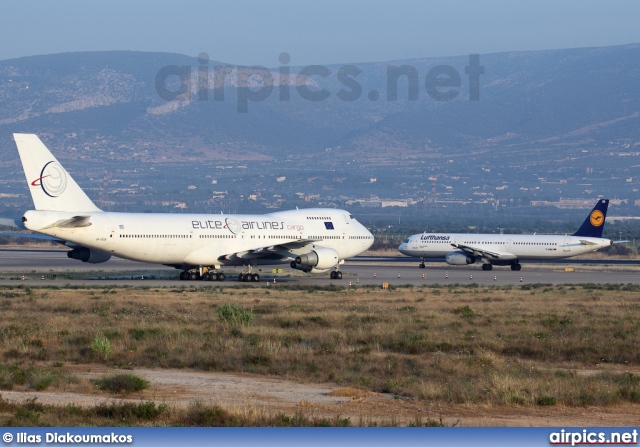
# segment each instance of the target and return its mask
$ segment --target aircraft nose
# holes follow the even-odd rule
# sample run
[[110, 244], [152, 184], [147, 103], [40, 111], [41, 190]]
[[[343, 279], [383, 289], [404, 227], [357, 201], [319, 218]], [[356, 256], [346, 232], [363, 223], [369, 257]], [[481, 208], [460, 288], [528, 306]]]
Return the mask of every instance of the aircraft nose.
[[366, 230], [368, 235], [369, 244], [367, 248], [367, 249], [371, 247], [373, 245], [374, 241], [374, 237], [370, 231]]

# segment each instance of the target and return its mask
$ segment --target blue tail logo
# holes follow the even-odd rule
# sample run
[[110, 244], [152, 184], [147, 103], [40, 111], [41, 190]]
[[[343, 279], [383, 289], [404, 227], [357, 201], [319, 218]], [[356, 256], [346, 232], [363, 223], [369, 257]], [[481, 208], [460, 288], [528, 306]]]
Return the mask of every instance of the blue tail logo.
[[609, 200], [607, 199], [600, 199], [577, 232], [573, 234], [575, 236], [590, 237], [601, 238], [603, 233], [604, 226]]

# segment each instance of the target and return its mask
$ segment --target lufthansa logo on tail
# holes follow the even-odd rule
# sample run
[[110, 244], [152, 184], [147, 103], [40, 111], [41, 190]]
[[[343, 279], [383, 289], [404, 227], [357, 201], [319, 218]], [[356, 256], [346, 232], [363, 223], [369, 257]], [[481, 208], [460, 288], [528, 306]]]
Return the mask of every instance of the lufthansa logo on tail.
[[602, 225], [604, 221], [604, 216], [602, 212], [598, 210], [594, 210], [590, 215], [590, 222], [593, 226], [598, 227]]
[[40, 177], [31, 182], [31, 186], [39, 186], [43, 189], [44, 193], [51, 197], [58, 197], [65, 191], [67, 184], [67, 175], [63, 167], [57, 162], [51, 161], [45, 164], [41, 172]]

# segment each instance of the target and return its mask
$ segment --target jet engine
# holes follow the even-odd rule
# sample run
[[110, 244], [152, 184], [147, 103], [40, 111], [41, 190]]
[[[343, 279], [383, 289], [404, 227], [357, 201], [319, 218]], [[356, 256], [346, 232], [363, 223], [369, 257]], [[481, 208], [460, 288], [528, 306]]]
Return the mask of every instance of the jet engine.
[[339, 261], [339, 255], [337, 251], [331, 248], [314, 246], [313, 250], [308, 253], [296, 257], [295, 263], [302, 266], [314, 268], [318, 270], [328, 269], [337, 265]]
[[458, 251], [454, 252], [446, 253], [445, 259], [448, 264], [453, 265], [464, 265], [471, 264], [475, 263], [475, 257], [472, 256], [463, 251]]
[[111, 255], [107, 253], [101, 251], [93, 250], [83, 247], [77, 247], [67, 252], [68, 258], [80, 260], [80, 261], [94, 264], [101, 263], [108, 261], [111, 257]]
[[291, 261], [290, 265], [292, 269], [300, 270], [306, 273], [308, 273], [312, 271], [313, 269], [313, 267], [306, 266], [298, 263], [295, 262], [297, 261]]

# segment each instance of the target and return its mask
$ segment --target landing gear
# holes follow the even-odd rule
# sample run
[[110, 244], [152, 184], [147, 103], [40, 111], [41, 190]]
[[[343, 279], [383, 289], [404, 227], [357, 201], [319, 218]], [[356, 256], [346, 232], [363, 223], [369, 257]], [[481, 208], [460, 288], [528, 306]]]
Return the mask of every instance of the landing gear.
[[482, 266], [482, 270], [485, 271], [489, 271], [493, 269], [493, 265], [490, 263], [484, 263]]
[[220, 272], [210, 271], [204, 274], [202, 278], [202, 279], [206, 281], [224, 281], [226, 277], [225, 277], [224, 273]]
[[419, 268], [423, 269], [426, 268], [424, 261], [424, 258], [420, 258], [420, 261]]
[[518, 262], [511, 264], [511, 270], [514, 271], [519, 271], [521, 270], [521, 266]]
[[199, 268], [197, 269], [185, 270], [181, 272], [179, 276], [180, 280], [193, 280], [216, 281], [224, 281], [225, 277], [224, 273], [220, 272], [216, 272], [215, 270], [211, 269], [202, 268], [202, 270], [206, 270], [202, 274], [200, 273], [201, 269]]
[[240, 273], [238, 276], [238, 281], [243, 282], [259, 282], [260, 278], [259, 274], [255, 273]]
[[180, 280], [193, 280], [206, 279], [206, 273], [204, 277], [203, 276], [202, 278], [197, 270], [186, 270], [181, 272], [179, 276]]
[[334, 271], [333, 270], [330, 274], [330, 279], [336, 279], [341, 280], [343, 275], [342, 276], [342, 272], [338, 270]]
[[252, 272], [252, 264], [249, 263], [248, 265], [245, 265], [245, 270], [238, 275], [238, 281], [243, 282], [259, 282], [260, 278], [259, 274], [255, 273]]

